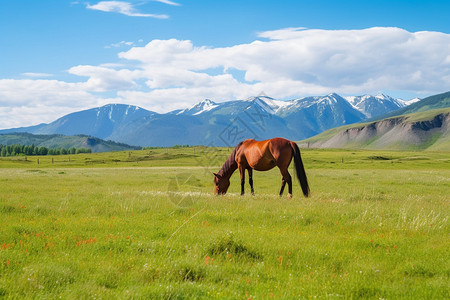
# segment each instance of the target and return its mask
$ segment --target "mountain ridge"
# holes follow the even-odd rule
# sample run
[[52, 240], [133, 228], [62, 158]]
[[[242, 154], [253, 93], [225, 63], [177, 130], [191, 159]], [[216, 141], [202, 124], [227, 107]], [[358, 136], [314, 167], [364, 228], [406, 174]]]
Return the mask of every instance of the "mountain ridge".
[[329, 95], [305, 97], [283, 101], [262, 95], [241, 100], [235, 100], [217, 103], [208, 99], [203, 100], [188, 108], [161, 114], [136, 106], [121, 104], [109, 104], [104, 106], [76, 112], [64, 116], [48, 124], [41, 124], [34, 126], [3, 130], [0, 133], [15, 132], [27, 132], [37, 134], [56, 134], [73, 135], [82, 134], [136, 146], [172, 146], [178, 144], [222, 146], [233, 146], [242, 139], [249, 138], [264, 139], [276, 136], [282, 136], [294, 140], [299, 140], [313, 136], [330, 128], [363, 121], [368, 114], [373, 114], [371, 110], [375, 107], [384, 111], [389, 111], [402, 106], [400, 100], [385, 96], [382, 100], [372, 96], [357, 96], [359, 105], [368, 99], [372, 101], [379, 101], [379, 105], [368, 105], [363, 108], [357, 108], [347, 99], [335, 93]]

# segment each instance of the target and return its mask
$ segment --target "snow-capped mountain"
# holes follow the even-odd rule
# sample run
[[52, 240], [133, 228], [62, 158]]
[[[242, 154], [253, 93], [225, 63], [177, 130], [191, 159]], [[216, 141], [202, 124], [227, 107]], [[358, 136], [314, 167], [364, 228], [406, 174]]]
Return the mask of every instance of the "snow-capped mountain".
[[176, 114], [178, 115], [184, 114], [187, 115], [198, 115], [204, 112], [206, 112], [218, 106], [217, 104], [209, 99], [206, 99], [194, 105], [187, 109], [181, 110], [181, 111]]
[[343, 98], [337, 94], [333, 93], [325, 96], [307, 97], [284, 101], [262, 95], [245, 99], [216, 103], [208, 99], [202, 101], [188, 108], [163, 114], [152, 112], [136, 106], [117, 104], [113, 104], [69, 114], [51, 123], [29, 127], [3, 130], [0, 133], [15, 132], [27, 132], [37, 134], [61, 134], [68, 135], [83, 134], [128, 144], [144, 146], [172, 146], [178, 144], [221, 146], [233, 146], [245, 138], [265, 139], [277, 136], [285, 137], [294, 140], [301, 140], [331, 128], [361, 121], [369, 117], [386, 113], [405, 106], [407, 102], [384, 95], [371, 96], [369, 95]]
[[396, 100], [400, 101], [403, 105], [403, 107], [405, 107], [420, 101], [421, 99], [417, 97], [415, 98], [413, 98], [409, 100], [404, 100], [400, 98]]
[[353, 107], [350, 103], [340, 96], [334, 93], [324, 96], [300, 98], [292, 101], [290, 105], [285, 106], [278, 110], [277, 114], [285, 119], [291, 128], [295, 129], [307, 136], [312, 136], [318, 133], [331, 128], [357, 122], [364, 119], [364, 115]]
[[379, 115], [383, 115], [387, 113], [404, 107], [420, 100], [417, 98], [407, 101], [400, 99], [395, 99], [389, 96], [383, 94], [379, 94], [375, 96], [367, 95], [346, 97], [344, 98], [354, 107], [366, 116], [366, 118], [371, 118]]

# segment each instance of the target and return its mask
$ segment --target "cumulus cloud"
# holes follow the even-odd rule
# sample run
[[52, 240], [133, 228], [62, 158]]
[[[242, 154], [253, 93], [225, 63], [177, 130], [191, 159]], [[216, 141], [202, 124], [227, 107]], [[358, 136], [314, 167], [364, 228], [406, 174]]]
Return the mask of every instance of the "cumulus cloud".
[[79, 87], [89, 91], [104, 92], [111, 90], [131, 89], [136, 86], [134, 79], [141, 77], [141, 71], [135, 71], [127, 69], [120, 69], [118, 70], [111, 68], [100, 66], [95, 66], [81, 65], [70, 68], [68, 72], [74, 75], [85, 77], [90, 77], [87, 81], [79, 84]]
[[81, 108], [88, 108], [103, 102], [88, 91], [79, 83], [71, 83], [55, 80], [36, 80], [26, 79], [22, 80], [8, 79], [0, 79], [0, 128], [9, 128], [34, 125], [46, 122], [50, 122], [63, 115], [72, 112]]
[[133, 17], [148, 17], [162, 19], [166, 19], [170, 16], [163, 14], [150, 14], [142, 13], [138, 12], [132, 4], [128, 2], [120, 1], [102, 1], [93, 5], [87, 4], [86, 8], [93, 10], [97, 10], [105, 12], [114, 12]]
[[[68, 109], [69, 102], [80, 108], [93, 107], [101, 103], [107, 103], [110, 97], [115, 97], [114, 102], [139, 105], [159, 113], [186, 107], [205, 98], [220, 101], [244, 98], [264, 92], [275, 98], [291, 98], [335, 92], [346, 95], [356, 95], [389, 91], [395, 91], [423, 96], [446, 91], [450, 80], [450, 35], [438, 32], [411, 32], [398, 28], [375, 27], [362, 30], [322, 30], [299, 28], [289, 28], [258, 33], [258, 39], [252, 42], [228, 47], [210, 47], [195, 45], [192, 41], [172, 39], [151, 41], [144, 46], [135, 46], [119, 53], [120, 64], [104, 64], [96, 66], [83, 65], [71, 67], [68, 73], [80, 77], [80, 82], [70, 83], [53, 80], [0, 80], [0, 106], [44, 105], [50, 108], [62, 106]], [[0, 109], [0, 120], [8, 118]]]
[[[152, 88], [166, 88], [180, 85], [180, 77], [201, 81], [210, 69], [221, 68], [226, 71], [232, 69], [244, 71], [246, 83], [259, 84], [266, 92], [271, 91], [278, 97], [290, 97], [304, 93], [313, 94], [319, 91], [331, 91], [343, 93], [364, 93], [383, 90], [405, 90], [418, 93], [440, 91], [446, 88], [450, 71], [448, 56], [450, 48], [450, 35], [437, 32], [419, 32], [413, 33], [397, 28], [371, 28], [363, 30], [307, 30], [303, 28], [289, 28], [260, 33], [259, 37], [268, 39], [224, 48], [195, 47], [191, 41], [169, 40], [153, 40], [144, 47], [135, 47], [118, 55], [122, 58], [141, 62]], [[163, 75], [166, 71], [173, 76]]]

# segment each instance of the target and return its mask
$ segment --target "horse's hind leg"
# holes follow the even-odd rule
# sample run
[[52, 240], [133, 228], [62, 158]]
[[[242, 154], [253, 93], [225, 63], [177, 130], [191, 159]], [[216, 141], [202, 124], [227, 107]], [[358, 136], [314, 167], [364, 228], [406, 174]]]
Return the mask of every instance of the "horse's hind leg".
[[280, 192], [280, 196], [281, 196], [284, 190], [286, 183], [288, 184], [288, 193], [289, 191], [288, 197], [292, 197], [292, 179], [290, 173], [289, 173], [287, 168], [280, 168], [280, 172], [281, 172], [283, 178], [282, 180], [282, 184]]
[[249, 179], [249, 183], [251, 188], [251, 192], [253, 196], [254, 195], [253, 180], [252, 174], [253, 172], [252, 173], [253, 169], [251, 168], [248, 169]]
[[282, 196], [282, 194], [283, 194], [286, 183], [286, 181], [283, 177], [282, 179], [282, 183], [279, 195]]

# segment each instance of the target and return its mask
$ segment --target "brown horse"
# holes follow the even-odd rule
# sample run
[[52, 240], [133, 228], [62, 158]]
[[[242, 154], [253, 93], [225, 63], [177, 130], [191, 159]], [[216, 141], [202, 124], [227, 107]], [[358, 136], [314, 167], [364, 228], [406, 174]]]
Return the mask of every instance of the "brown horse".
[[231, 176], [236, 169], [239, 169], [241, 181], [241, 195], [244, 195], [245, 175], [245, 170], [248, 170], [251, 193], [254, 194], [252, 173], [254, 169], [258, 171], [266, 171], [271, 169], [276, 166], [280, 169], [282, 180], [281, 189], [279, 194], [282, 195], [287, 182], [289, 191], [289, 196], [292, 197], [292, 184], [291, 175], [287, 172], [293, 156], [294, 160], [296, 173], [305, 197], [309, 197], [309, 188], [307, 179], [300, 154], [300, 150], [295, 142], [290, 141], [283, 138], [273, 138], [273, 139], [262, 141], [257, 141], [253, 139], [248, 139], [239, 143], [224, 164], [218, 173], [214, 173], [215, 194], [225, 194], [229, 188]]

